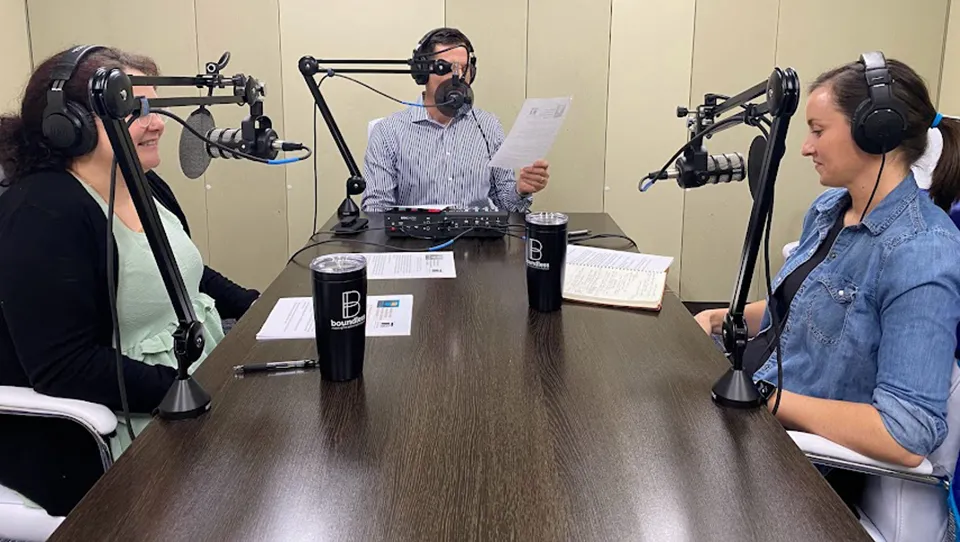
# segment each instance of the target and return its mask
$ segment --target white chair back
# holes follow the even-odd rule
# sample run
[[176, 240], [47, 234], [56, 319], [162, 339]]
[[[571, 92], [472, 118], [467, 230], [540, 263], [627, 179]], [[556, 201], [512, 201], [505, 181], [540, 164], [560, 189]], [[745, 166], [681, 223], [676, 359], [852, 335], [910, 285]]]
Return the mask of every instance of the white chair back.
[[367, 129], [368, 137], [368, 142], [372, 134], [372, 132], [375, 126], [385, 118], [381, 117], [370, 121], [368, 124], [368, 131]]
[[[947, 494], [945, 488], [883, 476], [867, 476], [863, 495], [861, 499], [860, 508], [867, 521], [879, 531], [885, 542], [939, 541], [944, 539], [947, 533], [950, 513], [947, 506]], [[928, 458], [933, 465], [936, 472], [940, 470], [953, 474], [960, 451], [960, 367], [954, 363], [947, 412], [947, 420], [949, 431], [945, 440]]]

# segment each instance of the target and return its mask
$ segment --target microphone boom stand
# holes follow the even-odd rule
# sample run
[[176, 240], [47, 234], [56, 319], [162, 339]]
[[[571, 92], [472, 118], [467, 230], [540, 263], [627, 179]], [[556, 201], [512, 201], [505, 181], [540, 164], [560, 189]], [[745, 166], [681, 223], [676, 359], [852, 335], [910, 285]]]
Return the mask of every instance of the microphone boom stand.
[[[202, 330], [160, 219], [152, 194], [125, 120], [147, 104], [159, 107], [212, 105], [225, 103], [250, 104], [255, 116], [260, 111], [263, 86], [255, 79], [240, 75], [227, 78], [211, 72], [208, 64], [208, 74], [194, 77], [173, 77], [129, 76], [118, 69], [99, 68], [90, 82], [90, 100], [93, 111], [102, 121], [121, 172], [142, 223], [142, 226], [178, 320], [178, 326], [174, 334], [174, 350], [178, 367], [177, 379], [158, 406], [159, 417], [166, 419], [185, 419], [198, 417], [210, 408], [211, 397], [189, 373], [188, 368], [203, 354], [204, 340]], [[220, 88], [231, 85], [234, 89], [234, 96], [204, 96], [142, 100], [134, 96], [134, 84], [146, 86], [174, 86]]]
[[[773, 190], [781, 160], [785, 152], [785, 142], [790, 120], [798, 107], [800, 90], [799, 78], [794, 70], [776, 68], [768, 79], [702, 113], [698, 109], [698, 117], [704, 115], [711, 125], [715, 116], [734, 108], [743, 107], [743, 123], [755, 125], [765, 113], [769, 112], [773, 118], [770, 131], [770, 141], [765, 150], [756, 196], [754, 200], [744, 242], [738, 275], [728, 312], [724, 320], [722, 333], [725, 349], [733, 358], [732, 366], [712, 387], [712, 399], [719, 405], [736, 408], [751, 408], [761, 406], [763, 400], [752, 378], [743, 368], [743, 357], [748, 337], [744, 313], [753, 272], [761, 245], [764, 229], [773, 206]], [[766, 94], [766, 104], [758, 105], [748, 104], [749, 100]], [[702, 126], [702, 119], [697, 118], [697, 125]]]
[[[429, 63], [429, 69], [422, 69], [416, 66], [412, 60], [380, 59], [319, 60], [309, 56], [304, 56], [299, 60], [298, 67], [310, 92], [339, 151], [349, 173], [349, 177], [346, 182], [346, 197], [337, 209], [338, 224], [333, 228], [336, 234], [358, 234], [367, 228], [369, 220], [360, 217], [360, 210], [351, 197], [360, 194], [365, 190], [366, 184], [353, 156], [314, 77], [318, 73], [323, 72], [332, 77], [339, 73], [348, 74], [425, 74], [434, 73], [445, 75], [444, 69], [433, 62]], [[321, 63], [325, 65], [404, 65], [409, 67], [403, 68], [347, 68], [335, 70], [322, 67]]]

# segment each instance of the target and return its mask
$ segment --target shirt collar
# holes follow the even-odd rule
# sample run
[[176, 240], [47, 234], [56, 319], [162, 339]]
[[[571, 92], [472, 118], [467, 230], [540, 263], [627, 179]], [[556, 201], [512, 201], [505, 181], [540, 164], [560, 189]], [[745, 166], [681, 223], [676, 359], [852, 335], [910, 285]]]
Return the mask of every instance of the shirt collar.
[[425, 107], [422, 107], [423, 103], [423, 94], [421, 93], [416, 102], [417, 106], [411, 106], [411, 122], [414, 123], [428, 122], [433, 120], [429, 116]]
[[[874, 235], [880, 235], [916, 198], [919, 190], [912, 172], [911, 172], [864, 218], [862, 225]], [[817, 211], [825, 217], [825, 222], [830, 223], [837, 219], [837, 215], [847, 207], [849, 199], [849, 194], [847, 190], [838, 190], [833, 194], [822, 199], [816, 206]]]

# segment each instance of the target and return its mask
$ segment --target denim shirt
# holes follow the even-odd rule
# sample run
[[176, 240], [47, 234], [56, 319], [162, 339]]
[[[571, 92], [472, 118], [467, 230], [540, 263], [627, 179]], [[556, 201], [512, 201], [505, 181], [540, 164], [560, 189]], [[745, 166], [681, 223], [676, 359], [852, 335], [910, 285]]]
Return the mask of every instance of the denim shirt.
[[[862, 224], [842, 228], [825, 260], [809, 273], [791, 303], [781, 339], [784, 389], [806, 396], [871, 404], [877, 409], [888, 432], [904, 449], [925, 457], [938, 447], [947, 433], [946, 408], [960, 316], [960, 233], [947, 214], [918, 189], [911, 173], [865, 217]], [[846, 189], [829, 189], [815, 200], [805, 217], [799, 245], [785, 263], [772, 284], [775, 290], [791, 272], [812, 256], [839, 216], [850, 204]], [[753, 376], [776, 383], [776, 353]], [[770, 311], [765, 312], [761, 328], [770, 326]]]

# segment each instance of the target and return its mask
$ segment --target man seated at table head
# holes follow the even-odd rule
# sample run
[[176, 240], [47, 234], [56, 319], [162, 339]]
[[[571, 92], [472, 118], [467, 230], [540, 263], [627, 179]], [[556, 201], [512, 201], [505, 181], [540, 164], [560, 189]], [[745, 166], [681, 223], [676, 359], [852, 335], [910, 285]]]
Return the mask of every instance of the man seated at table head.
[[527, 212], [532, 202], [532, 195], [545, 187], [549, 179], [548, 162], [539, 160], [521, 170], [518, 179], [510, 169], [488, 167], [488, 163], [505, 138], [502, 125], [495, 115], [466, 104], [457, 110], [452, 110], [447, 94], [455, 75], [468, 85], [473, 83], [477, 75], [476, 59], [471, 42], [462, 32], [453, 28], [440, 28], [427, 33], [414, 50], [414, 60], [424, 64], [443, 60], [452, 66], [450, 74], [414, 74], [415, 81], [425, 87], [421, 101], [378, 122], [372, 130], [364, 162], [364, 174], [367, 185], [362, 201], [362, 209], [367, 212], [381, 212], [398, 205], [451, 205], [459, 207], [486, 206], [516, 212]]

